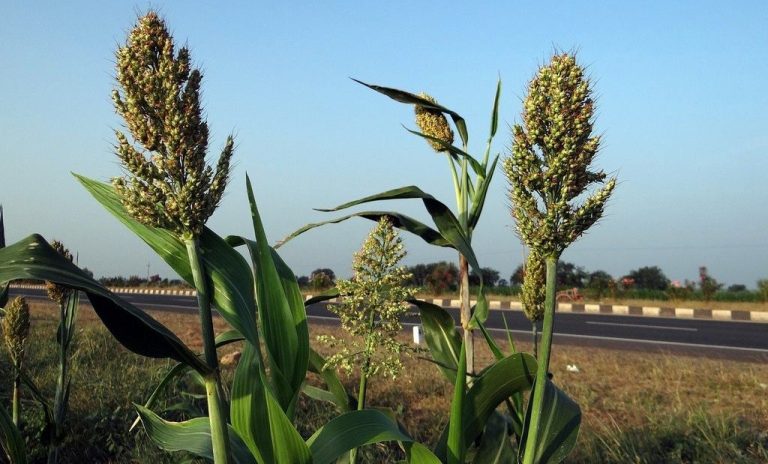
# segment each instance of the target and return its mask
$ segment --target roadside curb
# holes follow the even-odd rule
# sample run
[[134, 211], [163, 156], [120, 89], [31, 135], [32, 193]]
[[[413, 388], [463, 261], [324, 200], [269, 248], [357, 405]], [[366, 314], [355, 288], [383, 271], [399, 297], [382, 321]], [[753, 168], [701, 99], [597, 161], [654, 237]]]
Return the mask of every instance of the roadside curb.
[[[673, 318], [682, 319], [708, 319], [712, 320], [768, 323], [768, 311], [756, 311], [717, 309], [678, 308], [674, 307], [592, 304], [558, 303], [558, 313], [571, 313], [636, 316]], [[110, 291], [119, 294], [137, 294], [183, 296], [196, 296], [196, 290], [179, 290], [109, 287]], [[522, 311], [521, 302], [516, 302], [492, 300], [488, 302], [490, 309], [517, 311]], [[460, 304], [459, 300], [451, 299], [424, 299], [429, 303], [444, 307], [458, 308]], [[11, 288], [26, 289], [46, 289], [44, 285], [11, 284]], [[327, 301], [337, 303], [339, 298], [335, 298]], [[310, 299], [314, 295], [305, 295], [305, 299]], [[476, 301], [472, 300], [470, 304], [474, 305]]]

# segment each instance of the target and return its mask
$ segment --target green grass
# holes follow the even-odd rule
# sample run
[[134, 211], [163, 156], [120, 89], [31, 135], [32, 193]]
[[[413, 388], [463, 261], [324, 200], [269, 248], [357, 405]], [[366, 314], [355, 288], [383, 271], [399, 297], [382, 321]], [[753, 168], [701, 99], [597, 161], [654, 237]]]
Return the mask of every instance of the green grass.
[[[556, 345], [551, 369], [556, 382], [581, 405], [584, 417], [578, 444], [567, 463], [767, 463], [768, 455], [768, 364], [761, 364]], [[68, 425], [69, 434], [62, 449], [62, 463], [162, 463], [193, 462], [188, 456], [166, 454], [156, 449], [141, 430], [127, 432], [134, 417], [132, 403], [142, 403], [171, 364], [163, 360], [151, 360], [128, 353], [97, 323], [90, 309], [83, 309], [78, 338]], [[420, 442], [434, 445], [446, 423], [452, 387], [432, 364], [418, 359], [407, 360], [405, 373], [395, 382], [373, 379], [370, 391], [371, 406], [393, 409], [409, 432]], [[51, 310], [37, 305], [33, 309], [33, 330], [29, 345], [27, 367], [45, 394], [52, 398], [56, 372], [54, 335], [56, 322]], [[186, 393], [196, 387], [185, 380], [173, 386], [156, 408], [175, 421], [203, 413], [204, 403]], [[46, 451], [41, 430], [42, 418], [39, 407], [25, 394], [23, 431], [34, 462], [45, 462]], [[337, 413], [332, 406], [302, 397], [297, 414], [299, 431], [306, 437]], [[197, 346], [196, 317], [163, 313], [153, 314], [193, 346]], [[361, 452], [365, 462], [391, 462], [402, 456], [394, 445], [371, 447]], [[4, 352], [0, 357], [0, 379], [11, 379], [8, 362]], [[10, 381], [0, 383], [0, 402], [8, 407]], [[339, 335], [338, 328], [312, 326], [312, 338], [321, 333]], [[478, 349], [478, 363], [489, 362], [490, 356], [486, 349]], [[350, 392], [357, 388], [357, 377], [343, 378]], [[576, 364], [581, 372], [567, 372], [567, 364]], [[225, 377], [231, 376], [231, 368], [226, 368]], [[224, 324], [217, 320], [217, 327], [220, 331]]]

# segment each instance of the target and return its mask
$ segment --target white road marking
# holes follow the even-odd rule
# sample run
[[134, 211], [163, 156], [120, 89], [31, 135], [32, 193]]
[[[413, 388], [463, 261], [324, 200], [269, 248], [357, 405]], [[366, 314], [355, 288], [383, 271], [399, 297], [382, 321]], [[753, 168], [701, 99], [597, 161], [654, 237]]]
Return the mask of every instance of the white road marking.
[[[768, 354], [768, 349], [739, 347], [689, 343], [637, 339], [614, 337], [595, 336], [563, 333], [554, 333], [555, 337], [579, 338], [588, 339], [650, 344], [655, 345], [664, 345], [688, 347], [716, 349], [738, 351], [761, 353]], [[325, 316], [316, 316], [308, 315], [308, 319], [317, 319], [338, 321], [338, 318]], [[521, 334], [529, 335], [532, 333], [527, 330], [520, 330], [510, 329], [509, 332]], [[506, 333], [506, 329], [487, 328], [488, 331]], [[420, 325], [421, 324], [404, 322], [404, 326]], [[458, 324], [457, 329], [462, 327]]]
[[596, 321], [586, 321], [586, 324], [612, 326], [627, 327], [646, 328], [666, 330], [672, 330], [683, 331], [696, 332], [699, 330], [697, 328], [683, 327], [675, 327], [656, 325], [637, 324], [627, 323], [600, 322]]

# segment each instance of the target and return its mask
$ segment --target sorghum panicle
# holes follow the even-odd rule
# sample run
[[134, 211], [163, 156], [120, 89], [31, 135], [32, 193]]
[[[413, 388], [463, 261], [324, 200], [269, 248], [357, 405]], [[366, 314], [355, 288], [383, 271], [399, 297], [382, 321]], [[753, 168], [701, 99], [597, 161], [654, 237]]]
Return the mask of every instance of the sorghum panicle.
[[164, 22], [155, 12], [150, 12], [140, 19], [129, 35], [125, 46], [119, 48], [116, 54], [117, 81], [122, 90], [115, 89], [112, 96], [117, 113], [122, 116], [136, 146], [120, 131], [116, 131], [116, 151], [128, 176], [113, 179], [113, 184], [128, 212], [139, 221], [147, 225], [165, 228], [185, 236], [199, 236], [207, 220], [211, 216], [221, 200], [230, 172], [230, 160], [234, 150], [234, 139], [229, 135], [219, 158], [215, 171], [206, 162], [209, 132], [207, 123], [203, 117], [200, 97], [201, 71], [192, 67], [188, 49], [183, 47], [176, 52], [173, 39]]
[[544, 313], [544, 307], [546, 283], [546, 268], [544, 259], [536, 250], [531, 250], [526, 259], [522, 289], [521, 290], [521, 300], [524, 313], [531, 322], [537, 322], [542, 320]]
[[28, 305], [23, 297], [16, 297], [7, 304], [4, 310], [4, 316], [2, 320], [2, 333], [5, 345], [12, 362], [15, 366], [19, 366], [23, 360], [26, 341], [28, 337], [30, 328], [30, 315]]
[[[424, 134], [442, 140], [448, 144], [452, 144], [454, 139], [454, 134], [444, 114], [437, 110], [420, 105], [414, 106], [416, 124]], [[448, 150], [441, 144], [432, 140], [428, 140], [429, 143], [436, 152], [447, 152]], [[418, 96], [437, 105], [437, 101], [434, 98], [424, 92]]]
[[[553, 56], [550, 64], [541, 67], [529, 85], [522, 115], [523, 125], [513, 125], [511, 155], [503, 161], [503, 169], [510, 183], [510, 198], [519, 236], [530, 248], [539, 250], [544, 255], [558, 255], [602, 216], [604, 207], [614, 188], [616, 180], [612, 178], [605, 182], [606, 176], [602, 171], [591, 171], [590, 166], [600, 146], [600, 137], [592, 135], [594, 119], [594, 105], [591, 82], [573, 56], [564, 53]], [[605, 184], [579, 205], [571, 203], [592, 184], [601, 182]]]

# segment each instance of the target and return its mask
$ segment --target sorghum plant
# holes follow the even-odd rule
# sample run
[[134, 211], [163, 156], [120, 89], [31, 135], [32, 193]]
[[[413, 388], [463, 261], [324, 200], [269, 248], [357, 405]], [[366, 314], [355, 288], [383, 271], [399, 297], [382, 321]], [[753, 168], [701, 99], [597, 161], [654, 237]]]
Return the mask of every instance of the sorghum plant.
[[20, 415], [20, 396], [21, 380], [25, 350], [30, 328], [30, 315], [28, 305], [23, 297], [16, 297], [4, 308], [4, 315], [2, 319], [2, 333], [5, 347], [11, 360], [14, 370], [12, 401], [12, 421], [17, 426], [19, 425]]
[[[469, 270], [470, 266], [480, 275], [483, 275], [471, 245], [472, 234], [479, 220], [496, 165], [498, 156], [490, 160], [491, 145], [498, 126], [498, 106], [501, 88], [501, 82], [497, 86], [491, 116], [490, 130], [483, 157], [478, 159], [468, 153], [468, 134], [465, 120], [457, 113], [441, 105], [431, 96], [423, 93], [419, 95], [396, 89], [358, 82], [399, 102], [414, 105], [416, 123], [421, 132], [408, 130], [413, 134], [425, 139], [431, 148], [444, 155], [448, 161], [454, 188], [457, 206], [456, 215], [444, 204], [415, 186], [408, 186], [373, 195], [346, 203], [335, 208], [320, 211], [336, 211], [372, 201], [398, 199], [421, 199], [435, 224], [436, 230], [408, 216], [392, 211], [368, 211], [352, 214], [343, 218], [305, 226], [287, 237], [281, 244], [310, 229], [324, 224], [337, 222], [357, 216], [376, 221], [384, 215], [389, 216], [395, 226], [415, 234], [430, 244], [456, 249], [459, 255], [460, 315], [464, 336], [469, 380], [474, 372], [473, 330], [487, 318], [488, 305], [484, 294], [482, 277], [475, 307], [470, 306], [469, 283]], [[446, 116], [450, 117], [462, 143], [462, 149], [454, 146], [454, 132]]]
[[[350, 280], [337, 280], [337, 288], [343, 299], [340, 304], [328, 307], [340, 317], [342, 329], [350, 335], [349, 340], [326, 336], [319, 337], [320, 341], [335, 347], [338, 351], [327, 359], [326, 365], [337, 367], [350, 373], [356, 368], [361, 373], [357, 399], [357, 410], [363, 410], [366, 406], [366, 393], [369, 379], [378, 374], [394, 380], [402, 369], [401, 355], [408, 349], [396, 339], [402, 329], [401, 319], [409, 309], [407, 301], [413, 297], [414, 289], [405, 287], [411, 275], [399, 264], [406, 254], [402, 241], [389, 219], [383, 216], [367, 237], [359, 251], [354, 254], [352, 267], [354, 275]], [[353, 464], [356, 460], [357, 450], [353, 450], [350, 459]]]
[[537, 252], [532, 250], [527, 256], [524, 268], [523, 284], [521, 290], [521, 301], [524, 314], [528, 318], [532, 325], [534, 355], [537, 355], [538, 341], [538, 325], [542, 319], [544, 314], [544, 306], [546, 277], [545, 262]]
[[203, 116], [200, 98], [201, 72], [192, 66], [189, 51], [185, 46], [177, 50], [164, 22], [156, 13], [151, 12], [140, 18], [129, 34], [126, 44], [118, 49], [116, 55], [117, 79], [120, 89], [115, 89], [112, 96], [117, 113], [122, 117], [133, 139], [133, 144], [124, 133], [117, 129], [117, 154], [128, 176], [113, 179], [113, 185], [128, 213], [142, 224], [171, 231], [185, 242], [197, 292], [205, 361], [212, 371], [205, 380], [214, 449], [214, 460], [218, 463], [229, 462], [229, 444], [213, 329], [210, 290], [202, 260], [199, 240], [206, 222], [219, 204], [227, 183], [234, 146], [233, 137], [228, 137], [220, 156], [215, 171], [206, 163], [209, 131]]
[[[606, 180], [606, 174], [601, 171], [593, 171], [590, 166], [600, 147], [600, 136], [592, 135], [594, 120], [594, 101], [592, 97], [592, 84], [571, 54], [561, 53], [553, 56], [550, 63], [541, 67], [529, 84], [527, 94], [523, 102], [522, 124], [514, 124], [511, 155], [503, 161], [503, 169], [509, 181], [512, 214], [516, 221], [517, 233], [525, 244], [544, 259], [546, 266], [546, 287], [541, 345], [530, 417], [527, 425], [523, 459], [526, 464], [536, 462], [536, 453], [532, 451], [539, 447], [545, 392], [549, 383], [547, 376], [550, 359], [555, 307], [555, 281], [557, 262], [563, 250], [580, 236], [602, 216], [605, 205], [615, 186], [615, 178]], [[605, 182], [604, 186], [589, 194], [583, 202], [576, 201], [592, 184]]]
[[[64, 437], [64, 426], [68, 405], [69, 392], [71, 384], [71, 378], [69, 371], [72, 343], [74, 339], [74, 332], [79, 304], [79, 293], [68, 286], [46, 281], [47, 296], [58, 305], [60, 317], [57, 334], [59, 347], [58, 359], [59, 369], [56, 385], [53, 408], [53, 415], [52, 434], [47, 463], [52, 464], [58, 462], [59, 446]], [[54, 240], [51, 244], [52, 248], [66, 260], [72, 263], [73, 257], [61, 242]]]

